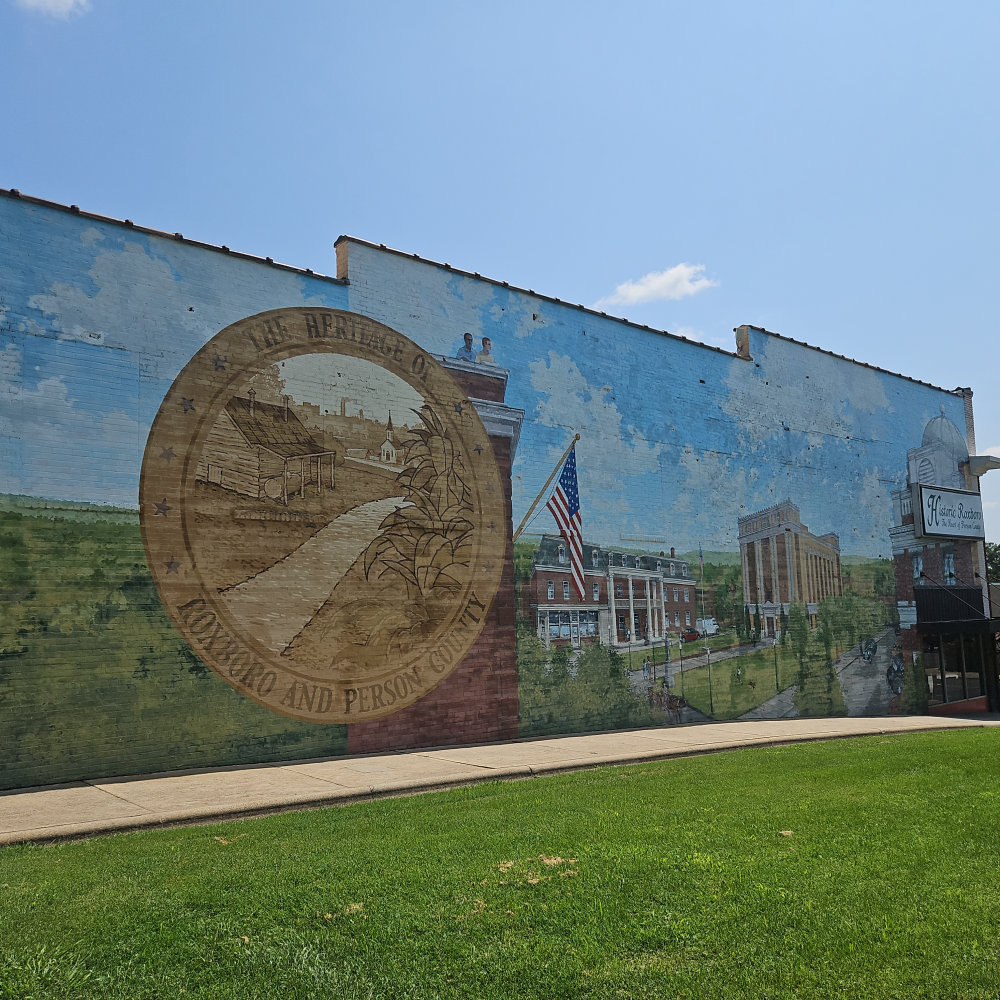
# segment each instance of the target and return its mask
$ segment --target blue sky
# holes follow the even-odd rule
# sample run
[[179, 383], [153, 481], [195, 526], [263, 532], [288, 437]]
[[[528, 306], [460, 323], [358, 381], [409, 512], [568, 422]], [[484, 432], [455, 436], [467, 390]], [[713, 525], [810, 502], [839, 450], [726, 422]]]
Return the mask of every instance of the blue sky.
[[[131, 3], [126, 0], [0, 0], [0, 26], [8, 100], [0, 108], [0, 185], [333, 274], [335, 236], [347, 232], [730, 349], [735, 325], [749, 323], [939, 385], [974, 387], [978, 452], [1000, 454], [1000, 403], [993, 384], [1000, 354], [992, 309], [997, 260], [999, 71], [993, 50], [1000, 26], [1000, 7], [991, 3], [707, 3], [539, 4], [252, 2]], [[990, 538], [1000, 539], [1000, 471], [983, 479]]]

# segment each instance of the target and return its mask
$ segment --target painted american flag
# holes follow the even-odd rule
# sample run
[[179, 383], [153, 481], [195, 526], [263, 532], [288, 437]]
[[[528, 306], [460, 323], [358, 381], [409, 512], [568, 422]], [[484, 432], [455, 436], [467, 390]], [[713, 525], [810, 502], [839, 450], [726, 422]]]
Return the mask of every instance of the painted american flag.
[[547, 504], [568, 547], [571, 571], [575, 587], [581, 599], [586, 599], [582, 547], [582, 522], [580, 509], [575, 446], [570, 451], [558, 481], [558, 486]]

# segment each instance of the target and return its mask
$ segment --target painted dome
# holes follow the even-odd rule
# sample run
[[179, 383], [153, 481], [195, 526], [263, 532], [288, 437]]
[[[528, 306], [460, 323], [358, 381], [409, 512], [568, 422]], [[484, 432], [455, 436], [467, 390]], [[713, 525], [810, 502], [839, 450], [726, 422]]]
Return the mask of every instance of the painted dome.
[[955, 424], [944, 415], [944, 407], [942, 406], [940, 415], [930, 420], [924, 430], [922, 441], [922, 447], [933, 445], [940, 447], [944, 450], [956, 461], [966, 461], [969, 456], [968, 449], [965, 438]]

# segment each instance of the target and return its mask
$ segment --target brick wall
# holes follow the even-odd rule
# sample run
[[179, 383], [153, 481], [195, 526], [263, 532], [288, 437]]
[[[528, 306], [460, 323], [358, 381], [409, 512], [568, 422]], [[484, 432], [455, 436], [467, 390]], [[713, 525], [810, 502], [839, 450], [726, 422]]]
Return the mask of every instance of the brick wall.
[[[518, 730], [517, 675], [512, 531], [511, 526], [511, 443], [509, 438], [491, 435], [490, 440], [504, 487], [506, 550], [504, 569], [497, 595], [488, 613], [486, 626], [466, 656], [438, 687], [414, 704], [382, 719], [347, 725], [347, 751], [353, 754], [414, 747], [484, 742], [516, 738]], [[502, 382], [497, 378], [475, 377], [461, 371], [452, 373], [467, 394], [474, 390], [498, 402], [503, 400]]]
[[[545, 654], [530, 628], [517, 629], [512, 559], [526, 566], [533, 538], [556, 529], [544, 506], [514, 548], [509, 536], [575, 434], [585, 538], [608, 549], [637, 548], [692, 553], [702, 546], [708, 563], [738, 567], [738, 518], [790, 496], [807, 520], [839, 535], [846, 568], [863, 563], [862, 581], [891, 559], [891, 491], [906, 484], [906, 453], [942, 406], [957, 427], [971, 426], [971, 398], [860, 364], [755, 327], [743, 327], [741, 355], [357, 240], [338, 241], [337, 279], [0, 191], [0, 787], [127, 773], [515, 737], [527, 734], [667, 722], [625, 683], [566, 696], [550, 687]], [[486, 405], [524, 411], [523, 427], [489, 437], [503, 478], [507, 544], [500, 589], [484, 630], [461, 664], [423, 700], [375, 722], [347, 727], [290, 720], [237, 693], [195, 656], [163, 610], [139, 535], [137, 507], [142, 456], [154, 417], [182, 369], [218, 331], [259, 312], [296, 306], [345, 310], [385, 323], [430, 355], [453, 358], [465, 331], [491, 338], [505, 377], [472, 368], [462, 374], [464, 393]], [[668, 612], [698, 617], [694, 581], [666, 584]], [[582, 674], [609, 683], [600, 643], [582, 651], [587, 670], [566, 670], [565, 685], [582, 684]], [[956, 547], [956, 574], [965, 583], [976, 571], [967, 548]], [[536, 584], [520, 606], [548, 602]], [[566, 574], [552, 574], [559, 598]], [[913, 581], [908, 562], [899, 579]]]

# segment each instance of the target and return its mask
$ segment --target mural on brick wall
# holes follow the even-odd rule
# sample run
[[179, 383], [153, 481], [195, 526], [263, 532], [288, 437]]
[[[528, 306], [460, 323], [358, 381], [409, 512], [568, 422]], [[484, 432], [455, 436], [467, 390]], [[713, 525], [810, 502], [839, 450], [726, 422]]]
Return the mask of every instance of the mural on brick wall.
[[485, 429], [470, 401], [442, 367], [405, 337], [365, 317], [329, 310], [298, 309], [273, 312], [243, 320], [218, 334], [186, 366], [167, 393], [147, 440], [140, 491], [140, 519], [150, 567], [169, 616], [200, 658], [233, 687], [271, 709], [309, 722], [343, 722], [379, 718], [413, 703], [447, 677], [479, 636], [499, 583], [505, 542], [501, 481]]
[[[965, 421], [964, 398], [745, 325], [735, 331], [735, 353], [698, 345], [429, 263], [422, 264], [347, 237], [337, 246], [352, 278], [352, 306], [392, 323], [404, 313], [390, 297], [366, 292], [405, 282], [411, 333], [430, 350], [455, 353], [487, 336], [496, 362], [510, 370], [509, 402], [528, 413], [513, 471], [513, 524], [526, 520], [514, 546], [518, 602], [519, 732], [524, 735], [692, 721], [806, 715], [874, 715], [926, 706], [931, 683], [906, 651], [893, 565], [893, 495], [907, 484], [907, 447], [941, 411], [960, 439]], [[572, 500], [549, 501], [572, 465]], [[971, 555], [959, 559], [961, 582], [976, 587]], [[435, 303], [434, 311], [415, 312], [413, 300]]]
[[[925, 576], [975, 597], [973, 544], [915, 537], [908, 505], [912, 483], [963, 490], [965, 398], [750, 327], [737, 329], [735, 352], [695, 343], [346, 237], [337, 243], [339, 280], [314, 275], [7, 195], [0, 200], [0, 654], [0, 787], [125, 773], [716, 719], [918, 711], [956, 686], [970, 697], [977, 682], [951, 638], [929, 651], [912, 628]], [[947, 451], [947, 482], [929, 468]]]

